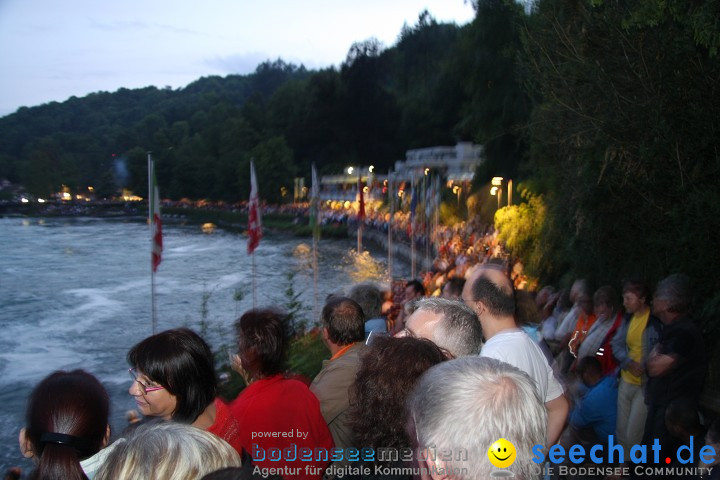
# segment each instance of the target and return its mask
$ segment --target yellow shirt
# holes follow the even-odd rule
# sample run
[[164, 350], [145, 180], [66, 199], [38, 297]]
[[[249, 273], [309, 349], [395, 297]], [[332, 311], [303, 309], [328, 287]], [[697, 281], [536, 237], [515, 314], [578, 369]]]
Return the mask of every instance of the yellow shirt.
[[[642, 343], [643, 333], [647, 325], [650, 313], [648, 308], [645, 313], [639, 316], [635, 313], [631, 318], [627, 333], [626, 340], [628, 351], [628, 355], [630, 359], [641, 364], [643, 350]], [[637, 385], [641, 385], [641, 377], [633, 374], [628, 369], [622, 369], [621, 374], [621, 378], [629, 384]]]

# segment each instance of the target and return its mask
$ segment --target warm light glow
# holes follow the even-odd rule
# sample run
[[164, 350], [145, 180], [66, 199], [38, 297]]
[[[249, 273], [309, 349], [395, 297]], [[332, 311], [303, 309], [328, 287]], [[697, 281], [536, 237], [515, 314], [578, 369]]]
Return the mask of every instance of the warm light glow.
[[76, 197], [77, 200], [81, 200], [83, 199], [82, 195], [77, 194]]
[[386, 186], [388, 185], [388, 180], [386, 180], [388, 179], [384, 180], [383, 185]]
[[458, 190], [460, 190], [460, 187], [456, 186], [454, 186], [453, 189], [453, 193], [456, 194], [458, 193]]
[[368, 191], [369, 193], [369, 188], [370, 187], [366, 186], [363, 188], [363, 192], [367, 193]]
[[368, 169], [368, 170], [370, 173], [374, 172], [374, 166], [372, 165], [370, 165]]
[[503, 177], [493, 177], [491, 182], [493, 186], [498, 186], [502, 185]]
[[398, 192], [398, 196], [402, 198], [404, 194], [404, 192], [405, 191], [401, 190]]
[[90, 192], [94, 191], [94, 187], [90, 186], [88, 186], [88, 191], [92, 191]]
[[68, 192], [63, 192], [61, 196], [61, 199], [65, 201], [68, 201], [72, 198], [70, 193]]
[[343, 205], [346, 209], [350, 208], [351, 204], [351, 202], [349, 201], [345, 201]]
[[497, 191], [498, 191], [498, 187], [492, 187], [490, 191], [491, 196], [492, 195], [496, 195]]
[[353, 175], [352, 174], [354, 170], [354, 168], [352, 166], [347, 168], [347, 172], [349, 175]]
[[425, 168], [424, 173], [425, 176], [427, 176], [430, 170], [429, 168]]

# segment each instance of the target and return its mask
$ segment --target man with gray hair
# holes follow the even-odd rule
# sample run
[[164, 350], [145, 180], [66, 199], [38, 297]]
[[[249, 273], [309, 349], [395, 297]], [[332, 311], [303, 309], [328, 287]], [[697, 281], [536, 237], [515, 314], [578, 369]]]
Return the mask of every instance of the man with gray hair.
[[665, 412], [669, 404], [675, 400], [681, 399], [696, 404], [702, 391], [707, 365], [704, 343], [700, 330], [691, 318], [693, 291], [690, 278], [682, 274], [673, 274], [660, 281], [657, 286], [653, 301], [653, 314], [659, 318], [664, 326], [659, 340], [647, 358], [646, 369], [649, 378], [647, 383], [645, 400], [648, 407], [647, 417], [643, 439], [643, 444], [650, 444], [654, 438], [660, 439], [660, 444], [665, 446], [668, 434], [665, 421]]
[[[546, 410], [533, 381], [527, 374], [508, 364], [491, 358], [466, 357], [437, 364], [423, 375], [408, 399], [408, 419], [415, 431], [419, 449], [427, 453], [425, 460], [419, 460], [421, 468], [426, 468], [432, 479], [468, 480], [489, 479], [497, 475], [508, 476], [511, 472], [517, 479], [537, 479], [542, 477], [542, 465], [533, 462], [532, 446], [545, 444], [547, 420]], [[491, 457], [500, 443], [503, 450], [493, 461]]]
[[394, 336], [409, 336], [428, 339], [455, 358], [479, 354], [482, 344], [482, 329], [476, 314], [467, 306], [460, 302], [434, 297], [413, 301], [409, 310], [412, 310], [405, 322], [405, 328]]

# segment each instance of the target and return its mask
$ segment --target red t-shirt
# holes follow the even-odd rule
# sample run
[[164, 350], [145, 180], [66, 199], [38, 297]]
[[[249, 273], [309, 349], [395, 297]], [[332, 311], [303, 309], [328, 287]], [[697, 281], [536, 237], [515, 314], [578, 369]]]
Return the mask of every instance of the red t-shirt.
[[[239, 443], [251, 456], [255, 465], [261, 468], [281, 469], [271, 473], [279, 474], [287, 480], [292, 479], [320, 479], [328, 462], [323, 460], [317, 460], [315, 449], [319, 447], [329, 452], [327, 456], [332, 457], [333, 438], [321, 413], [318, 400], [305, 384], [299, 381], [276, 375], [253, 382], [230, 405], [231, 412], [239, 424]], [[305, 458], [311, 458], [311, 462], [302, 460], [304, 448], [308, 448], [314, 453], [309, 457], [305, 449]], [[271, 455], [280, 456], [278, 461], [271, 460]], [[271, 453], [270, 449], [279, 449]]]
[[215, 422], [207, 430], [216, 435], [224, 440], [228, 443], [241, 455], [240, 431], [239, 424], [235, 417], [231, 414], [229, 407], [220, 399], [216, 398], [214, 402], [216, 410]]

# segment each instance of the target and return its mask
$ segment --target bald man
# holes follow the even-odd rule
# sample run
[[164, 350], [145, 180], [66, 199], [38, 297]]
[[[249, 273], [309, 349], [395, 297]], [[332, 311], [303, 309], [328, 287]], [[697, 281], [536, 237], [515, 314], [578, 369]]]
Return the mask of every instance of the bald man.
[[548, 446], [556, 443], [564, 427], [569, 409], [569, 405], [563, 393], [563, 388], [556, 378], [539, 346], [525, 333], [515, 323], [515, 300], [513, 287], [510, 280], [498, 266], [489, 265], [474, 269], [468, 278], [463, 290], [462, 298], [478, 315], [486, 341], [479, 356], [494, 358], [512, 365], [527, 373], [534, 381], [548, 411]]

